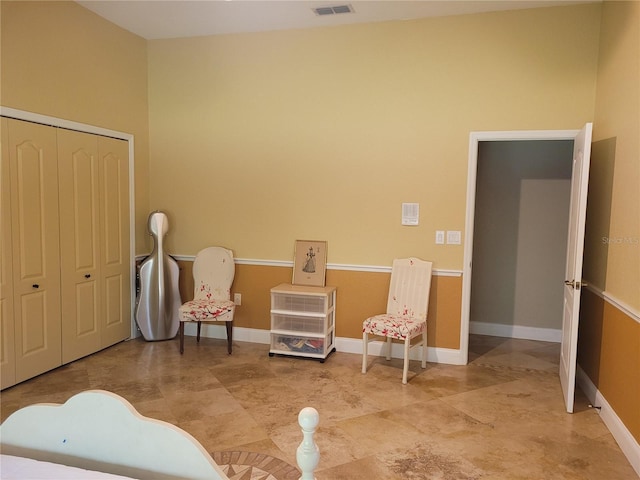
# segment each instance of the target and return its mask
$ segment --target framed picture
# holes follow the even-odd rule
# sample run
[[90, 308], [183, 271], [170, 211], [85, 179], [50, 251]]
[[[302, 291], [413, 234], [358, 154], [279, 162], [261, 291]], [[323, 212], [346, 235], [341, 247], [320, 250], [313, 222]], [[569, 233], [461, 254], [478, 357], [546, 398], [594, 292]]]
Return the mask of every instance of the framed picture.
[[325, 280], [327, 253], [327, 241], [296, 240], [295, 245], [294, 257], [293, 278], [292, 282], [294, 285], [317, 286], [325, 287]]

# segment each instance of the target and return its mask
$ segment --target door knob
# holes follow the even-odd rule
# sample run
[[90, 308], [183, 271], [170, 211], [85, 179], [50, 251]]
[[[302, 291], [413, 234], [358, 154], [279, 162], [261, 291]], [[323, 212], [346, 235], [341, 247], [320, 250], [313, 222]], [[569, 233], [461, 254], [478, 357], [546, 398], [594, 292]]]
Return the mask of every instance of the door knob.
[[579, 282], [581, 281], [576, 282], [575, 280], [568, 281], [570, 280], [565, 280], [564, 283], [565, 285], [573, 287], [575, 289], [579, 289], [583, 287], [587, 287], [589, 285], [585, 282]]

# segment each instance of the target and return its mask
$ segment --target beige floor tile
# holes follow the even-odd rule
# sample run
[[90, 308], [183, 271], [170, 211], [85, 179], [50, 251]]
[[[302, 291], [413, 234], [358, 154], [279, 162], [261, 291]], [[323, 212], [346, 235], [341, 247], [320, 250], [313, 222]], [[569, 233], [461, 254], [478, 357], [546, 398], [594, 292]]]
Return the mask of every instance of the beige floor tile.
[[348, 463], [344, 463], [333, 467], [323, 468], [321, 464], [316, 474], [316, 480], [371, 480], [375, 479], [394, 480], [407, 480], [407, 478], [398, 473], [392, 471], [375, 456], [371, 456]]
[[295, 465], [295, 452], [303, 437], [297, 420], [300, 409], [312, 405], [321, 415], [316, 438], [321, 454], [316, 480], [506, 479], [621, 480], [638, 478], [597, 413], [580, 391], [576, 392], [576, 414], [566, 414], [558, 377], [559, 346], [555, 343], [472, 335], [470, 339], [469, 365], [461, 366], [428, 363], [424, 371], [416, 360], [411, 362], [408, 385], [401, 384], [402, 360], [370, 357], [367, 374], [361, 374], [361, 355], [335, 353], [324, 362], [280, 356], [268, 357], [269, 345], [234, 342], [232, 355], [227, 355], [226, 340], [203, 338], [198, 345], [193, 337], [186, 337], [184, 355], [179, 353], [177, 340], [150, 343], [140, 339], [124, 342], [3, 391], [0, 395], [2, 420], [22, 406], [44, 402], [61, 403], [84, 389], [106, 389], [124, 396], [143, 415], [177, 424], [199, 440], [209, 452], [236, 451], [263, 453]]

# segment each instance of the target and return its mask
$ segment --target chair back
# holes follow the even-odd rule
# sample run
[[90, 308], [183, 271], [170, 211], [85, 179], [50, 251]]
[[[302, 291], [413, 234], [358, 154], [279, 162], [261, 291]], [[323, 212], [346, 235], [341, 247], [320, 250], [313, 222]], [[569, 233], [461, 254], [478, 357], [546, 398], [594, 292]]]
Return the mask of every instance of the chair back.
[[235, 266], [232, 251], [222, 247], [209, 247], [200, 251], [196, 256], [193, 266], [194, 288], [194, 299], [229, 300], [231, 287], [235, 274]]
[[432, 272], [432, 262], [425, 261], [412, 257], [404, 259], [395, 259], [393, 263], [387, 308], [387, 314], [405, 316], [422, 321], [426, 321]]

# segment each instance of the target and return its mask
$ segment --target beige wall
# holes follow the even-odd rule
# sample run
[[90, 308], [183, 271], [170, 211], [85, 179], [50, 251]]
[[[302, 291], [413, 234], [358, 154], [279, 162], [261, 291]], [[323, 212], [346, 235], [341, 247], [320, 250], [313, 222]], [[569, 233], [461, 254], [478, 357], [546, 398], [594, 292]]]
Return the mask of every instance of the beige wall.
[[147, 94], [146, 41], [112, 24], [73, 2], [4, 1], [0, 2], [1, 14], [1, 77], [0, 102], [3, 106], [74, 121], [135, 135], [135, 190], [137, 251], [147, 251], [146, 220], [148, 212], [148, 109]]
[[[210, 243], [228, 245], [239, 258], [292, 260], [294, 239], [328, 239], [330, 263], [388, 265], [395, 256], [417, 255], [434, 261], [435, 269], [462, 269], [463, 246], [434, 246], [434, 230], [464, 230], [469, 131], [478, 130], [577, 128], [593, 118], [600, 6], [589, 5], [307, 30], [154, 41], [147, 42], [103, 20], [72, 2], [2, 2], [2, 105], [133, 133], [136, 139], [136, 253], [150, 250], [145, 218], [151, 209], [165, 209], [172, 221], [166, 249], [176, 255], [191, 255]], [[339, 287], [338, 334], [358, 338], [362, 319], [374, 310], [374, 296], [383, 306], [387, 279], [386, 274], [329, 271], [326, 279]], [[437, 293], [430, 310], [430, 345], [459, 349], [461, 278], [444, 276], [433, 283]], [[235, 288], [244, 295], [240, 324], [266, 329], [264, 291], [280, 281], [282, 268], [267, 268], [258, 272], [242, 267]], [[419, 202], [422, 208], [419, 227], [400, 226], [401, 202]], [[263, 278], [263, 289], [255, 287], [256, 278]]]
[[570, 180], [527, 179], [522, 181], [521, 187], [517, 255], [517, 269], [515, 277], [515, 293], [513, 317], [513, 324], [542, 328], [562, 330], [563, 298], [561, 286], [565, 277], [567, 234], [567, 227], [569, 223]]
[[[640, 442], [640, 323], [640, 213], [640, 55], [640, 2], [607, 2], [603, 3], [592, 160], [592, 166], [589, 186], [584, 265], [584, 278], [596, 288], [592, 290], [583, 290], [578, 349], [578, 362], [637, 441]], [[594, 292], [604, 291], [605, 300]]]
[[[327, 239], [329, 263], [365, 265], [390, 265], [392, 258], [413, 255], [432, 260], [436, 269], [462, 269], [463, 246], [435, 246], [435, 230], [464, 230], [469, 132], [476, 130], [539, 129], [576, 129], [593, 118], [600, 6], [590, 5], [306, 30], [149, 41], [150, 208], [167, 211], [172, 227], [165, 246], [174, 255], [192, 255], [207, 245], [220, 244], [232, 248], [239, 259], [292, 260], [295, 239]], [[360, 339], [363, 318], [384, 309], [388, 274], [328, 270], [327, 282], [338, 287], [337, 334]], [[461, 277], [437, 277], [429, 315], [429, 346], [459, 349]], [[281, 268], [240, 267], [234, 289], [243, 294], [243, 305], [238, 314], [238, 325], [268, 329], [268, 289], [281, 281]], [[420, 202], [420, 226], [407, 228], [401, 225], [401, 202]]]
[[[294, 239], [327, 239], [329, 263], [389, 265], [394, 257], [413, 255], [433, 260], [435, 269], [462, 269], [463, 246], [435, 246], [435, 230], [464, 230], [469, 133], [475, 130], [574, 129], [593, 119], [600, 5], [587, 5], [306, 30], [149, 41], [149, 97], [151, 153], [150, 208], [167, 210], [174, 229], [166, 245], [173, 254], [194, 254], [202, 247], [215, 243], [230, 246], [239, 258], [292, 260]], [[420, 202], [420, 226], [401, 227], [401, 202]]]
[[605, 2], [603, 9], [600, 55], [598, 67], [596, 106], [594, 124], [594, 168], [603, 175], [591, 177], [588, 218], [597, 227], [589, 229], [591, 235], [587, 239], [585, 265], [587, 272], [593, 272], [598, 287], [610, 293], [636, 310], [640, 310], [640, 190], [640, 76], [640, 2]]

